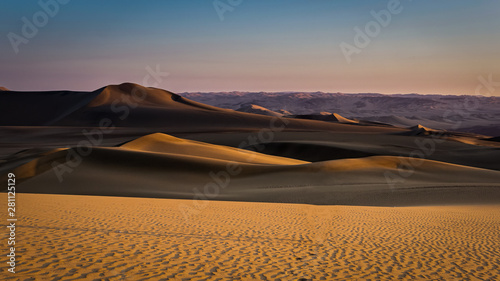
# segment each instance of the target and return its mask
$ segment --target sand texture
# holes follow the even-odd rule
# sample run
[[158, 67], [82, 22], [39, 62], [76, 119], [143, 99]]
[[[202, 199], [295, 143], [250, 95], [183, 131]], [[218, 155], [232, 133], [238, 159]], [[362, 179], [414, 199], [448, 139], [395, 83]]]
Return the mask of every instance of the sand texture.
[[[186, 220], [178, 206], [190, 204], [188, 200], [25, 194], [19, 194], [18, 199], [19, 212], [17, 250], [20, 256], [16, 275], [7, 275], [2, 267], [2, 280], [24, 280], [34, 276], [39, 280], [296, 280], [303, 278], [317, 280], [495, 280], [500, 274], [500, 242], [498, 235], [500, 228], [500, 206], [405, 207], [399, 208], [347, 206], [317, 206], [294, 204], [254, 203], [209, 201], [202, 211]], [[6, 200], [1, 195], [0, 208], [4, 209]]]

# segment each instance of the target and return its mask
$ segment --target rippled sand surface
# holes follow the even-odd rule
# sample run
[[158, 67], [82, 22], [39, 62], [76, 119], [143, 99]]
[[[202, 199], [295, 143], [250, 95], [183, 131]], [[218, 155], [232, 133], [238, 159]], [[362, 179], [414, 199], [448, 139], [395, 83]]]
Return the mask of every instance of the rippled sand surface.
[[[16, 266], [17, 274], [8, 273], [3, 256], [1, 279], [8, 280], [294, 280], [306, 279], [321, 280], [385, 280], [389, 279], [420, 280], [495, 280], [500, 274], [500, 205], [478, 206], [398, 207], [319, 206], [294, 204], [231, 202], [213, 201], [201, 202], [196, 212], [185, 213], [185, 206], [193, 206], [192, 200], [156, 199], [65, 195], [17, 194], [18, 215], [16, 252], [19, 260]], [[5, 193], [0, 202], [0, 208], [6, 208]], [[2, 241], [6, 239], [8, 231], [2, 231]]]

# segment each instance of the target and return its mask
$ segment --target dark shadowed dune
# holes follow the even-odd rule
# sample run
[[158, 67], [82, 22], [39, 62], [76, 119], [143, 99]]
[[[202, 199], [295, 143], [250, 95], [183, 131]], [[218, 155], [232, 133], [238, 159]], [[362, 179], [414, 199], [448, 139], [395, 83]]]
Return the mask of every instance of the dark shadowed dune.
[[316, 114], [296, 115], [289, 116], [291, 117], [299, 119], [314, 120], [325, 121], [342, 123], [347, 124], [360, 124], [360, 122], [356, 120], [352, 120], [344, 117], [336, 113], [329, 113], [325, 112], [321, 114]]
[[257, 130], [274, 126], [281, 126], [284, 122], [287, 130], [330, 131], [362, 131], [378, 133], [405, 131], [402, 129], [372, 126], [364, 128], [342, 124], [336, 124], [306, 120], [287, 119], [281, 122], [274, 117], [242, 112], [219, 108], [192, 101], [165, 90], [145, 87], [130, 83], [126, 83], [119, 85], [111, 85], [92, 92], [53, 91], [49, 92], [17, 92], [9, 91], [0, 93], [0, 126], [40, 126], [95, 127], [110, 123], [117, 127], [149, 127], [162, 128], [165, 132], [184, 131], [190, 132], [203, 131], [224, 131]]
[[[77, 165], [67, 155], [76, 153], [75, 149], [54, 151], [14, 170], [20, 181], [18, 192], [93, 195], [126, 196], [189, 199], [205, 188], [212, 194], [209, 199], [239, 201], [323, 204], [397, 206], [437, 204], [490, 203], [500, 200], [500, 171], [489, 170], [429, 160], [424, 160], [409, 173], [405, 157], [381, 156], [334, 160], [311, 163], [287, 158], [269, 156], [254, 152], [184, 140], [160, 134], [154, 134], [139, 139], [117, 148], [96, 148]], [[89, 174], [92, 180], [89, 185]]]
[[85, 106], [100, 95], [101, 89], [93, 92], [54, 91], [46, 92], [27, 92], [5, 91], [0, 91], [0, 126], [46, 126], [55, 125], [62, 120], [66, 118], [71, 114]]

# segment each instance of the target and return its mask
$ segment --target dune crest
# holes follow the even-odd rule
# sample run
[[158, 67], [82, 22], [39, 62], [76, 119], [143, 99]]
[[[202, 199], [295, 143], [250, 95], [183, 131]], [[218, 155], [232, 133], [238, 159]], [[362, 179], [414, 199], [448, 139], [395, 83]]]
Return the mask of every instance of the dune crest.
[[290, 116], [292, 117], [302, 119], [315, 120], [332, 122], [344, 124], [349, 124], [356, 125], [360, 124], [360, 122], [356, 120], [352, 120], [344, 117], [336, 113], [325, 112], [321, 112], [317, 114], [295, 115]]
[[447, 136], [451, 136], [452, 134], [444, 130], [438, 130], [426, 127], [419, 124], [414, 126], [408, 127], [409, 131], [401, 133], [401, 135], [412, 136], [428, 136], [433, 135], [438, 136], [442, 136], [446, 135]]
[[408, 129], [415, 130], [420, 130], [429, 132], [433, 131], [437, 131], [439, 130], [432, 129], [419, 124], [414, 126], [413, 126]]
[[213, 110], [226, 110], [192, 101], [166, 90], [156, 88], [146, 87], [133, 83], [123, 83], [118, 85], [110, 85], [100, 89], [100, 94], [89, 103], [87, 107], [94, 107], [114, 105], [127, 105], [134, 108], [138, 106], [166, 108], [192, 106], [200, 109]]
[[133, 150], [162, 153], [177, 154], [203, 157], [245, 163], [263, 164], [286, 165], [305, 164], [309, 162], [282, 157], [263, 154], [247, 150], [224, 146], [205, 143], [178, 138], [162, 133], [155, 133], [137, 139], [121, 145], [121, 148]]
[[247, 105], [242, 105], [240, 108], [236, 109], [236, 111], [249, 113], [259, 114], [269, 116], [274, 116], [279, 117], [283, 116], [283, 114], [278, 112], [272, 111], [264, 107], [254, 104], [245, 104]]
[[338, 122], [343, 123], [353, 124], [357, 124], [360, 122], [346, 118], [336, 113], [331, 114], [333, 115]]

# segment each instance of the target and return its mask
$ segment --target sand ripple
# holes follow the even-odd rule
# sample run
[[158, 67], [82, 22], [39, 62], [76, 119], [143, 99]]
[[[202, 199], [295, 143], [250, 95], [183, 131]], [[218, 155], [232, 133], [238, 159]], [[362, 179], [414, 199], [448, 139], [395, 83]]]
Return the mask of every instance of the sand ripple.
[[[402, 208], [340, 206], [318, 206], [294, 204], [228, 202], [210, 201], [201, 213], [186, 220], [179, 211], [179, 204], [188, 204], [189, 200], [131, 198], [88, 196], [18, 194], [18, 226], [17, 232], [19, 261], [16, 274], [7, 274], [3, 254], [0, 278], [6, 280], [274, 280], [298, 280], [302, 279], [327, 280], [385, 280], [392, 279], [415, 280], [496, 280], [500, 274], [500, 206], [406, 207]], [[6, 201], [3, 194], [0, 206], [3, 210]], [[1, 239], [5, 240], [7, 232], [2, 230]]]

